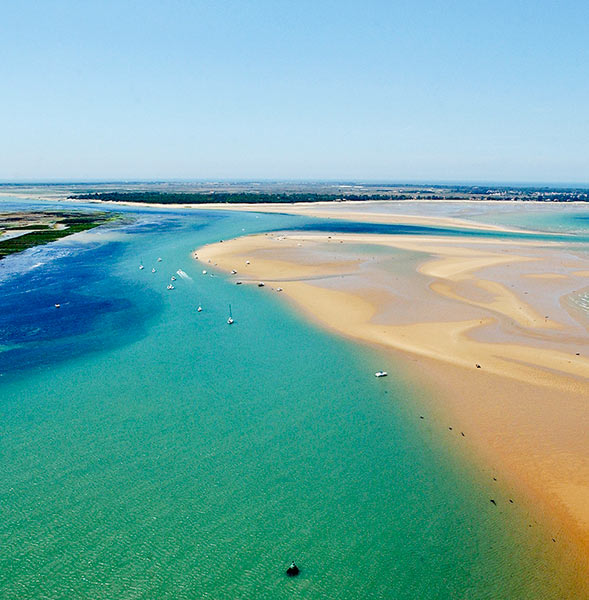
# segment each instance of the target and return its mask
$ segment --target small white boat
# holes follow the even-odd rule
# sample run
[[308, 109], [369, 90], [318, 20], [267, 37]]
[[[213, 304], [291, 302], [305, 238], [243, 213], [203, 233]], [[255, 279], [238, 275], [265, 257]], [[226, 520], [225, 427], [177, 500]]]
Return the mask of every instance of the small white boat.
[[278, 292], [282, 292], [283, 290], [283, 288], [281, 287], [279, 287], [275, 290]]
[[241, 285], [242, 283], [242, 281], [236, 281], [236, 285]]
[[375, 377], [379, 378], [381, 377], [385, 377], [389, 374], [385, 371], [378, 371], [375, 373]]
[[176, 281], [176, 277], [175, 276], [171, 276], [171, 281]]
[[56, 307], [54, 308], [60, 308], [61, 305], [58, 303], [57, 302], [54, 306]]
[[250, 263], [250, 261], [248, 260], [244, 263], [247, 265], [251, 264]]
[[143, 270], [144, 268], [144, 266], [142, 264], [139, 266], [139, 270]]
[[167, 287], [168, 290], [172, 290], [176, 288], [171, 284], [168, 284]]
[[206, 269], [205, 271], [204, 269], [202, 272], [203, 275], [206, 275], [207, 273]]
[[234, 323], [234, 320], [232, 316], [231, 305], [229, 305], [229, 317], [227, 320], [227, 324], [231, 325], [232, 324]]
[[231, 270], [231, 274], [235, 275], [236, 273], [237, 275], [237, 271], [235, 270]]
[[202, 312], [202, 310], [203, 310], [201, 305], [200, 304], [197, 308], [197, 312]]
[[156, 269], [154, 268], [152, 268], [151, 272], [154, 273], [156, 272]]
[[158, 257], [157, 262], [161, 262], [162, 260], [162, 258], [160, 257]]
[[263, 287], [266, 285], [262, 282], [260, 282], [256, 285], [258, 285], [258, 287]]

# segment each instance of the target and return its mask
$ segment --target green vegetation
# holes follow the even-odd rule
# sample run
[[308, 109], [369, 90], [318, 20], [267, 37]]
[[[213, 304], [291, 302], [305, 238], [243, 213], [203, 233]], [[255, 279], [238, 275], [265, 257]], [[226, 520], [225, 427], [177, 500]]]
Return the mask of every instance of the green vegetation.
[[[242, 192], [142, 192], [100, 192], [80, 194], [68, 196], [69, 199], [82, 200], [96, 200], [112, 202], [121, 202], [167, 204], [192, 204], [225, 203], [235, 204], [248, 203], [282, 203], [335, 201], [344, 199], [341, 195], [314, 192], [306, 193], [299, 192], [267, 193]], [[344, 200], [376, 200], [407, 199], [411, 197], [404, 194], [346, 194]]]
[[[11, 215], [4, 220], [0, 214], [0, 229], [6, 231], [31, 230], [31, 232], [8, 239], [0, 240], [0, 260], [8, 255], [19, 252], [38, 245], [46, 244], [76, 233], [89, 230], [119, 218], [103, 212], [85, 214], [81, 213], [40, 213], [34, 214], [22, 213], [15, 215]], [[12, 225], [16, 221], [19, 225]]]
[[560, 202], [589, 201], [589, 189], [581, 188], [520, 187], [467, 185], [399, 185], [395, 186], [375, 184], [347, 185], [302, 184], [298, 186], [294, 185], [289, 189], [253, 189], [247, 184], [239, 184], [236, 189], [204, 189], [192, 191], [168, 191], [132, 189], [113, 191], [86, 191], [68, 196], [69, 199], [136, 203], [196, 205], [201, 204], [276, 204], [351, 201], [400, 200], [480, 200], [495, 201], [499, 200]]

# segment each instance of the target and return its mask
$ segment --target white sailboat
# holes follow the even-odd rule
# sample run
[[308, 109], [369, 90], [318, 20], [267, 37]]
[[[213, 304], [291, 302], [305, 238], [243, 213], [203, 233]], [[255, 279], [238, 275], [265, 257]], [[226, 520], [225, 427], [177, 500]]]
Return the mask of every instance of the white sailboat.
[[229, 305], [229, 318], [227, 319], [227, 323], [230, 325], [234, 323], [234, 318], [233, 320], [232, 314], [231, 305]]

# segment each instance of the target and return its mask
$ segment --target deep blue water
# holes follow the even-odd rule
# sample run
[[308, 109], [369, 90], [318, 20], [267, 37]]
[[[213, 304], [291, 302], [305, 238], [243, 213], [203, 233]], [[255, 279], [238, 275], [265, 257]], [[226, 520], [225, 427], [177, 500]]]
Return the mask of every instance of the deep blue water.
[[[136, 263], [150, 258], [149, 270], [154, 262], [153, 252], [171, 236], [189, 240], [205, 230], [205, 240], [218, 241], [217, 230], [227, 237], [245, 233], [241, 225], [247, 224], [247, 233], [269, 230], [273, 223], [303, 222], [297, 217], [280, 216], [260, 221], [257, 214], [237, 218], [234, 214], [218, 211], [196, 214], [192, 211], [117, 208], [114, 213], [127, 215], [121, 223], [103, 226], [88, 233], [30, 249], [22, 253], [9, 256], [0, 263], [0, 376], [34, 367], [41, 368], [91, 352], [121, 346], [147, 334], [150, 324], [157, 321], [163, 305], [162, 296], [140, 280], [129, 280], [128, 275], [120, 266], [132, 251], [137, 253]], [[55, 203], [25, 203], [25, 208], [52, 209], [64, 207]], [[23, 203], [13, 202], [2, 206], [3, 210], [23, 208]], [[146, 248], [135, 251], [131, 247]]]

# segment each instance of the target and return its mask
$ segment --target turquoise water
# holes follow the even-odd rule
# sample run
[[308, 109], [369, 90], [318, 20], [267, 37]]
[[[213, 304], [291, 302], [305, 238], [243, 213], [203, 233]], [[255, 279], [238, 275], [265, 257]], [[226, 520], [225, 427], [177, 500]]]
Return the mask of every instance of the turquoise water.
[[[303, 221], [283, 216], [127, 211], [133, 222], [114, 230], [97, 230], [0, 262], [0, 383], [0, 597], [8, 599], [363, 598], [562, 598], [551, 562], [553, 549], [543, 533], [528, 527], [528, 515], [461, 459], [456, 442], [444, 442], [448, 427], [429, 420], [423, 390], [411, 389], [391, 360], [318, 330], [294, 314], [269, 290], [233, 285], [211, 268], [205, 277], [189, 253], [201, 244], [252, 231], [295, 226]], [[290, 580], [283, 573], [292, 559], [301, 566], [301, 576]], [[165, 290], [171, 276], [180, 268], [190, 279], [178, 277], [173, 291]], [[376, 380], [372, 374], [382, 367], [390, 372], [386, 380]], [[236, 322], [231, 328], [225, 324], [230, 303]]]
[[[589, 203], [508, 202], [448, 201], [449, 202], [401, 201], [388, 203], [378, 202], [368, 202], [354, 205], [356, 210], [366, 213], [376, 213], [458, 218], [464, 220], [547, 232], [576, 234], [585, 233], [589, 230]], [[322, 209], [336, 213], [342, 206], [323, 206]]]

